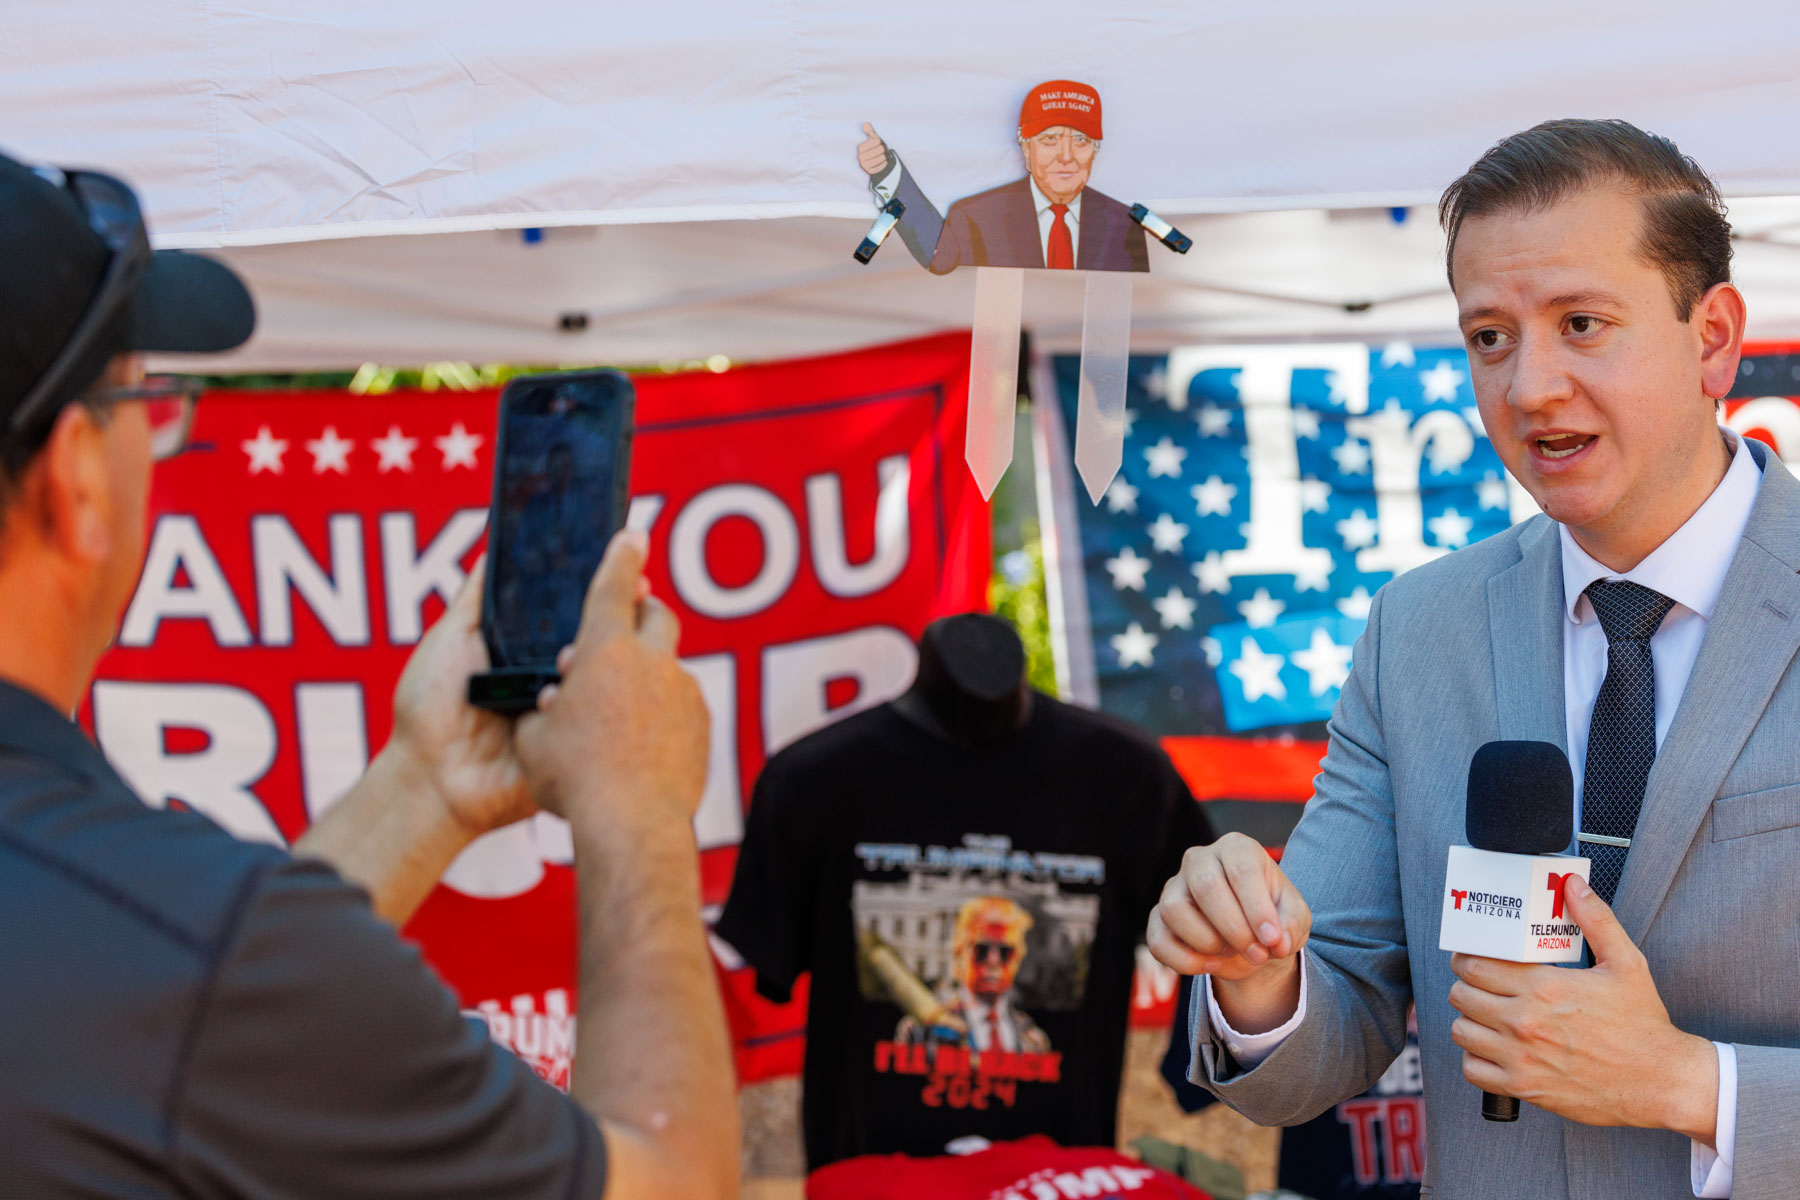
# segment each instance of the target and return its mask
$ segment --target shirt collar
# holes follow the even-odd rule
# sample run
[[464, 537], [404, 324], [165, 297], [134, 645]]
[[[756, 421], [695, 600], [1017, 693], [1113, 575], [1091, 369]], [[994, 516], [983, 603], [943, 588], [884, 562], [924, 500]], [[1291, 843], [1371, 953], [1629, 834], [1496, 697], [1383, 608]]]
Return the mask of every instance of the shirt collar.
[[[1040, 216], [1048, 212], [1052, 203], [1041, 190], [1033, 177], [1028, 175], [1027, 180], [1033, 198], [1035, 210]], [[1078, 225], [1080, 218], [1080, 205], [1085, 188], [1069, 202], [1066, 219]]]
[[1588, 585], [1599, 579], [1623, 579], [1652, 589], [1709, 620], [1753, 507], [1761, 480], [1761, 471], [1741, 437], [1726, 429], [1720, 432], [1735, 449], [1725, 477], [1708, 498], [1682, 526], [1633, 569], [1620, 575], [1591, 557], [1576, 542], [1566, 526], [1559, 526], [1565, 606], [1570, 621], [1581, 625], [1594, 611], [1583, 594]]

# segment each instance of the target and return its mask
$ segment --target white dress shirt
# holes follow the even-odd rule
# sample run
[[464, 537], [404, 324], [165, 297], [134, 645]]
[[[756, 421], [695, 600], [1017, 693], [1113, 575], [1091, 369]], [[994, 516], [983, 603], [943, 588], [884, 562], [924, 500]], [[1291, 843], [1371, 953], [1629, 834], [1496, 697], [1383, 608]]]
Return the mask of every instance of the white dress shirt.
[[[1616, 574], [1582, 550], [1565, 527], [1559, 527], [1566, 620], [1562, 628], [1566, 732], [1575, 786], [1577, 829], [1590, 721], [1608, 663], [1608, 642], [1584, 590], [1597, 579], [1623, 579], [1656, 590], [1676, 602], [1651, 640], [1656, 700], [1655, 742], [1659, 750], [1674, 718], [1760, 486], [1761, 472], [1741, 438], [1729, 430], [1720, 431], [1734, 452], [1725, 477], [1698, 510], [1668, 539], [1630, 571]], [[1697, 1141], [1691, 1142], [1691, 1186], [1696, 1197], [1709, 1200], [1731, 1196], [1737, 1100], [1737, 1063], [1732, 1045], [1714, 1042], [1719, 1061], [1715, 1150]], [[1219, 1009], [1208, 977], [1204, 981], [1207, 1016], [1240, 1066], [1248, 1070], [1264, 1060], [1301, 1023], [1307, 1008], [1307, 978], [1302, 957], [1300, 997], [1294, 1017], [1276, 1029], [1251, 1036], [1232, 1029]]]
[[[980, 1053], [995, 1048], [1005, 1051], [1018, 1051], [1020, 1047], [1009, 994], [1001, 997], [991, 1005], [982, 1001], [965, 987], [959, 985], [958, 990], [963, 1020], [967, 1025], [973, 1048]], [[997, 1030], [999, 1039], [998, 1047], [993, 1046], [993, 1035]]]
[[[1050, 233], [1056, 216], [1051, 210], [1052, 203], [1040, 189], [1034, 178], [1029, 178], [1029, 185], [1036, 211], [1044, 264], [1048, 266]], [[1078, 263], [1080, 214], [1082, 193], [1078, 192], [1067, 206], [1066, 221], [1071, 237], [1071, 265]]]
[[[1048, 265], [1050, 232], [1056, 215], [1051, 211], [1051, 203], [1038, 186], [1035, 179], [1027, 178], [1037, 216], [1043, 262]], [[884, 173], [872, 180], [871, 187], [883, 205], [892, 200], [897, 190], [904, 169], [898, 157], [890, 154], [890, 164]], [[1072, 262], [1079, 262], [1080, 213], [1082, 194], [1078, 193], [1069, 203], [1065, 219], [1071, 236]]]

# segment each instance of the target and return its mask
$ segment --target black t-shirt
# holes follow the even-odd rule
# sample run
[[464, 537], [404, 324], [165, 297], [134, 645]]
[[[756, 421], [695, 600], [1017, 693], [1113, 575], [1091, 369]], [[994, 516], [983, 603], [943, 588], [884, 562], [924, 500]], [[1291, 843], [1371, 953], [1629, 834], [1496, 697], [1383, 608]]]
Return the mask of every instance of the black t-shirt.
[[759, 991], [784, 1001], [798, 975], [812, 973], [802, 1112], [810, 1167], [868, 1153], [938, 1154], [955, 1137], [977, 1133], [997, 1141], [1044, 1133], [1065, 1145], [1112, 1145], [1135, 954], [1151, 907], [1188, 846], [1211, 840], [1203, 813], [1156, 742], [1119, 722], [1037, 695], [1026, 728], [983, 746], [959, 747], [927, 734], [885, 704], [804, 738], [769, 761], [756, 785], [732, 893], [716, 929], [757, 971]]
[[600, 1197], [606, 1184], [605, 1146], [594, 1120], [469, 1022], [414, 950], [372, 914], [366, 896], [321, 863], [294, 859], [276, 848], [237, 841], [200, 815], [150, 810], [128, 790], [77, 728], [36, 697], [0, 683], [0, 1021], [0, 1193], [10, 1196], [159, 1197]]

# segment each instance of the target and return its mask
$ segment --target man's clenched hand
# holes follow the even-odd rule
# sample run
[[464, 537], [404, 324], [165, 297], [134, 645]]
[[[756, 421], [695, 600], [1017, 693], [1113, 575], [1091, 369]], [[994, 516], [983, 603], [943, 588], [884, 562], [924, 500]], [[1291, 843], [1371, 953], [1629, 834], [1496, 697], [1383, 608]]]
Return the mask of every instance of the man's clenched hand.
[[1299, 985], [1298, 956], [1310, 933], [1311, 913], [1303, 897], [1261, 845], [1242, 834], [1230, 833], [1208, 846], [1189, 849], [1179, 874], [1169, 880], [1149, 920], [1146, 943], [1158, 961], [1185, 975], [1211, 975], [1223, 1014], [1239, 1032], [1256, 1033], [1279, 1026], [1296, 1011]]

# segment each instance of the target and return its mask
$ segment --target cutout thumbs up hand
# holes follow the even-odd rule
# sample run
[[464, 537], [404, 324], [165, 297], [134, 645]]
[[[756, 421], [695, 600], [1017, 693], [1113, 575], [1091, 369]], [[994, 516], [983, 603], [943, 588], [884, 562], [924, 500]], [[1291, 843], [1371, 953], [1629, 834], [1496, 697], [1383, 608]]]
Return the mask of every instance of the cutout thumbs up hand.
[[889, 152], [884, 142], [875, 132], [871, 124], [865, 121], [861, 127], [866, 139], [858, 145], [858, 161], [863, 170], [873, 178], [878, 177], [887, 171], [890, 161]]

